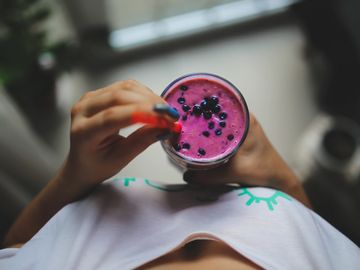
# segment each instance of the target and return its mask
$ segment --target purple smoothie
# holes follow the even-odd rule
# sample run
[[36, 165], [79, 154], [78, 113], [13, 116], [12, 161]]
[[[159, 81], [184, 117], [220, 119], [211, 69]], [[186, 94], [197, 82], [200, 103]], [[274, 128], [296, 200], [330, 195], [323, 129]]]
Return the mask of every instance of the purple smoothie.
[[246, 104], [239, 91], [229, 82], [215, 75], [209, 74], [192, 74], [181, 78], [169, 85], [162, 95], [169, 105], [177, 109], [181, 116], [179, 120], [182, 125], [182, 131], [177, 137], [170, 141], [163, 142], [164, 148], [177, 163], [184, 163], [186, 167], [197, 167], [189, 165], [199, 165], [202, 167], [207, 167], [226, 162], [245, 139], [248, 127], [249, 120], [249, 116]]

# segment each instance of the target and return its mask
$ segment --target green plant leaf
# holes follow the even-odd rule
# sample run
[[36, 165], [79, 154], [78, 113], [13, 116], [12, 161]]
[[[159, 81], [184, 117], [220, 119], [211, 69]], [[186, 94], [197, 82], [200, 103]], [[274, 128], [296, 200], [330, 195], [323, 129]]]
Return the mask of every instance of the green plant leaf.
[[43, 21], [48, 18], [51, 13], [49, 9], [44, 7], [43, 7], [41, 8], [40, 8], [35, 11], [34, 11], [26, 16], [26, 20], [30, 23], [38, 23]]

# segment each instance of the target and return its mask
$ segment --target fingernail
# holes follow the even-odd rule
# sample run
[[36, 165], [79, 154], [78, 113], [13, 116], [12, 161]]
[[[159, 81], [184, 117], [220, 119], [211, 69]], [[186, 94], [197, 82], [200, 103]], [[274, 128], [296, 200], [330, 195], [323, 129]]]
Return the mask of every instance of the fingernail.
[[160, 113], [164, 113], [177, 120], [180, 116], [177, 110], [174, 108], [166, 104], [160, 103], [156, 104], [155, 104], [153, 108], [154, 111]]
[[172, 133], [168, 131], [163, 133], [162, 133], [156, 136], [156, 139], [159, 140], [165, 140], [169, 138], [172, 134]]
[[172, 107], [168, 107], [170, 108], [168, 112], [169, 116], [170, 116], [177, 120], [180, 118], [180, 115], [176, 109]]

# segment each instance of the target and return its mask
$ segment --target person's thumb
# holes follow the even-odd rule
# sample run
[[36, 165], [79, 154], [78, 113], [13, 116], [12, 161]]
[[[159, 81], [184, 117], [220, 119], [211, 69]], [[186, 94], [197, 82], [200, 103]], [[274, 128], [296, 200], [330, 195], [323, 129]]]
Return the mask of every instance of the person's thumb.
[[183, 177], [184, 181], [190, 183], [190, 184], [205, 185], [222, 185], [228, 183], [234, 182], [236, 181], [232, 181], [230, 174], [230, 169], [228, 164], [226, 164], [219, 167], [213, 169], [207, 170], [189, 170], [184, 173]]
[[165, 139], [171, 135], [170, 131], [165, 129], [160, 129], [155, 127], [147, 126], [143, 126], [132, 133], [126, 138], [124, 143], [119, 151], [124, 155], [124, 148], [126, 148], [126, 152], [125, 155], [129, 162], [137, 156], [152, 144], [160, 140]]

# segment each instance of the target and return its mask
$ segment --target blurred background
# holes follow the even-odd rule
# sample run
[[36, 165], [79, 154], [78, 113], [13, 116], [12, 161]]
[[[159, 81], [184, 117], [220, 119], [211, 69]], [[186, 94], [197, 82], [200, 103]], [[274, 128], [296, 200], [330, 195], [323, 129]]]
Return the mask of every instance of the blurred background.
[[[136, 79], [160, 94], [167, 84], [179, 76], [194, 72], [211, 72], [227, 78], [241, 90], [251, 111], [258, 117], [271, 141], [303, 181], [315, 211], [360, 246], [360, 15], [360, 1], [353, 0], [134, 0], [0, 0], [0, 240], [23, 207], [31, 200], [55, 173], [65, 158], [69, 148], [69, 109], [84, 93], [123, 79]], [[182, 172], [170, 164], [159, 143], [155, 143], [117, 175], [143, 177], [168, 183], [182, 183]], [[126, 135], [135, 128], [120, 131]]]

